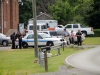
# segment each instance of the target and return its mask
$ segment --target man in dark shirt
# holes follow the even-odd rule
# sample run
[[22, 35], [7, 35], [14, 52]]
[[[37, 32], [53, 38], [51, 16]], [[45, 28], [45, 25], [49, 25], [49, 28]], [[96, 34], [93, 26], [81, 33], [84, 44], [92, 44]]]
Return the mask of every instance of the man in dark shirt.
[[78, 46], [81, 46], [82, 44], [82, 39], [81, 35], [82, 37], [82, 33], [79, 29], [77, 33], [76, 33], [78, 44]]
[[16, 35], [16, 39], [18, 39], [19, 43], [19, 47], [21, 50], [22, 46], [22, 36], [20, 32], [18, 31]]
[[16, 37], [15, 36], [15, 32], [12, 32], [14, 33], [10, 35], [10, 39], [12, 40], [12, 49], [15, 49], [15, 43]]

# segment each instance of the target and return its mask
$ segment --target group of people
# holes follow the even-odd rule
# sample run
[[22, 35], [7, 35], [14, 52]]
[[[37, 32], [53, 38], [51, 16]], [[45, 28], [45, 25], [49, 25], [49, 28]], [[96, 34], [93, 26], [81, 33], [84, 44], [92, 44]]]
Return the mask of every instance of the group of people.
[[[64, 37], [67, 42], [68, 45], [73, 44], [73, 46], [75, 42], [74, 41], [75, 36], [72, 29], [71, 33], [69, 33], [65, 28], [64, 30]], [[81, 46], [82, 44], [82, 39], [81, 35], [82, 37], [82, 33], [79, 29], [77, 33], [76, 32], [78, 46]]]
[[[12, 47], [10, 48], [14, 49], [18, 48], [21, 49], [22, 47], [22, 35], [18, 30], [17, 35], [14, 31], [13, 34], [10, 35], [10, 39], [12, 40]], [[18, 41], [18, 45], [16, 45], [16, 41]]]

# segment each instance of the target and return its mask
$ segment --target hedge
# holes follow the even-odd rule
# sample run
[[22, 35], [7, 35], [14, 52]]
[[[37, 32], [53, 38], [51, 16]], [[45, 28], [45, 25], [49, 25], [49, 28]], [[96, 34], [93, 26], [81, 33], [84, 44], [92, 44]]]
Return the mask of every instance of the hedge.
[[100, 37], [100, 29], [94, 29], [94, 35], [91, 36], [93, 37]]

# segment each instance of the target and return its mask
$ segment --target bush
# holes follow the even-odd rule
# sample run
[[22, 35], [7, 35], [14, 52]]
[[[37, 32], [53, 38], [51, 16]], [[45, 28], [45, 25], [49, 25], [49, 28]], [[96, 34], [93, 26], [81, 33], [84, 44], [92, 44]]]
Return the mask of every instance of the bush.
[[91, 36], [95, 37], [100, 37], [100, 29], [94, 29], [94, 35]]

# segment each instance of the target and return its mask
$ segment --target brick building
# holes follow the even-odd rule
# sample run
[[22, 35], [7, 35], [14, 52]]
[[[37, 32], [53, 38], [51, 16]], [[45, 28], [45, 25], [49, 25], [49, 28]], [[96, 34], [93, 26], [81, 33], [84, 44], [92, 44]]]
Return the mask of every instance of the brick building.
[[11, 32], [13, 32], [9, 30], [13, 29], [17, 30], [19, 22], [19, 7], [18, 0], [0, 0], [0, 33], [2, 33], [6, 34], [10, 31]]

